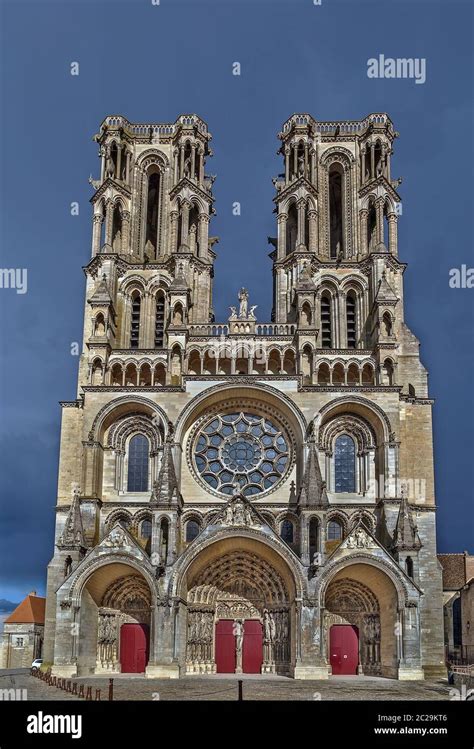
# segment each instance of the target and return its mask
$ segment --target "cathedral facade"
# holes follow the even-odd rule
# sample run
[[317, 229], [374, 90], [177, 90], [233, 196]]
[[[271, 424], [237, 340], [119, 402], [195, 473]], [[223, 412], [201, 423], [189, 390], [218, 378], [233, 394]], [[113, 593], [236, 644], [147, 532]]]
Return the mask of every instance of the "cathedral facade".
[[392, 145], [398, 136], [388, 115], [379, 112], [359, 121], [323, 122], [298, 113], [286, 120], [279, 135], [283, 171], [275, 179], [276, 237], [268, 237], [273, 273], [273, 309], [270, 322], [261, 321], [246, 289], [241, 287], [227, 320], [216, 322], [211, 304], [216, 237], [211, 235], [214, 177], [204, 171], [212, 152], [207, 124], [196, 115], [182, 115], [173, 123], [132, 123], [121, 116], [106, 116], [96, 137], [101, 164], [100, 178], [90, 180], [93, 191], [92, 257], [86, 268], [84, 335], [76, 399], [63, 404], [54, 554], [48, 568], [44, 661], [61, 676], [133, 672], [159, 677], [220, 673], [280, 673], [299, 679], [327, 678], [332, 674], [378, 675], [401, 679], [428, 679], [444, 672], [441, 570], [436, 556], [432, 431], [427, 373], [419, 359], [419, 342], [404, 321], [403, 276], [406, 266], [398, 257], [399, 180], [391, 178]]

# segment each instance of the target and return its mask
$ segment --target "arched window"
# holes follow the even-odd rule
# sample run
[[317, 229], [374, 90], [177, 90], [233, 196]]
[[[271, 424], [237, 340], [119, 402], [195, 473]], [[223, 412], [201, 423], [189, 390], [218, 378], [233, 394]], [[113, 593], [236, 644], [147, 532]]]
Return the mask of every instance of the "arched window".
[[329, 174], [329, 206], [330, 240], [330, 257], [336, 259], [344, 252], [343, 239], [343, 172], [340, 164], [335, 164], [331, 166]]
[[331, 297], [326, 293], [321, 296], [321, 344], [322, 348], [332, 348], [332, 327], [331, 304]]
[[164, 330], [165, 308], [165, 302], [163, 293], [159, 292], [156, 297], [155, 326], [155, 348], [163, 348], [164, 342]]
[[294, 541], [294, 528], [293, 524], [290, 519], [285, 519], [281, 525], [281, 533], [280, 533], [282, 540], [291, 545]]
[[337, 437], [335, 441], [334, 458], [335, 484], [335, 492], [355, 492], [356, 488], [355, 481], [355, 444], [352, 438], [346, 434], [342, 434]]
[[309, 546], [310, 562], [314, 562], [313, 561], [314, 554], [318, 552], [319, 548], [319, 520], [315, 517], [311, 517], [309, 525]]
[[119, 204], [117, 204], [114, 209], [113, 213], [112, 222], [112, 237], [111, 242], [114, 252], [120, 253], [122, 248], [122, 216], [121, 209]]
[[376, 210], [374, 202], [370, 202], [369, 209], [367, 221], [367, 246], [369, 250], [374, 247], [375, 247], [377, 239], [376, 236], [376, 229], [377, 221]]
[[331, 520], [328, 524], [327, 529], [327, 540], [330, 541], [341, 540], [343, 535], [342, 525], [339, 521], [335, 520]]
[[169, 522], [167, 518], [163, 517], [160, 523], [160, 560], [161, 564], [166, 564], [168, 555], [169, 537]]
[[146, 229], [145, 250], [152, 255], [157, 255], [158, 241], [158, 230], [160, 202], [160, 173], [157, 171], [150, 174], [148, 180], [146, 223]]
[[296, 204], [293, 202], [290, 206], [288, 210], [288, 214], [286, 224], [286, 254], [290, 254], [292, 252], [296, 249], [297, 235], [297, 230], [298, 220]]
[[392, 334], [392, 329], [393, 329], [391, 316], [389, 312], [385, 312], [383, 315], [382, 321], [383, 327], [383, 334], [389, 338]]
[[129, 444], [128, 467], [127, 491], [132, 492], [146, 492], [148, 488], [149, 443], [147, 438], [142, 434], [136, 434], [131, 439]]
[[409, 577], [413, 579], [414, 569], [412, 557], [408, 556], [405, 561], [405, 565], [406, 573]]
[[140, 529], [140, 535], [142, 539], [147, 539], [151, 538], [152, 534], [152, 524], [150, 520], [146, 519], [141, 522]]
[[135, 291], [132, 296], [131, 305], [131, 316], [130, 339], [130, 348], [139, 348], [140, 315], [141, 305], [141, 298], [139, 292]]
[[200, 527], [198, 523], [194, 520], [189, 520], [186, 524], [186, 535], [185, 533], [186, 542], [191, 542], [198, 536], [200, 531]]
[[356, 297], [354, 292], [350, 291], [347, 295], [346, 300], [346, 310], [347, 348], [356, 348], [357, 342], [357, 332], [356, 309]]

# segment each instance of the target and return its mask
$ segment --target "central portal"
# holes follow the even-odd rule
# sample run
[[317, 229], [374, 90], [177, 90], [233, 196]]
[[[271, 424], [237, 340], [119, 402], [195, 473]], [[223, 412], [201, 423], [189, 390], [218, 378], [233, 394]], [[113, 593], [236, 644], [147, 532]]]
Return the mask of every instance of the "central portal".
[[[191, 673], [288, 673], [290, 669], [291, 651], [290, 642], [292, 607], [281, 559], [268, 559], [256, 553], [258, 545], [246, 539], [232, 539], [231, 544], [239, 547], [229, 551], [216, 543], [214, 549], [220, 554], [206, 555], [196, 559], [188, 577], [186, 672]], [[263, 550], [268, 558], [272, 552]]]
[[217, 673], [247, 673], [256, 674], [261, 673], [263, 662], [263, 630], [262, 623], [258, 620], [246, 620], [242, 621], [228, 620], [221, 620], [216, 623], [215, 636], [215, 661]]

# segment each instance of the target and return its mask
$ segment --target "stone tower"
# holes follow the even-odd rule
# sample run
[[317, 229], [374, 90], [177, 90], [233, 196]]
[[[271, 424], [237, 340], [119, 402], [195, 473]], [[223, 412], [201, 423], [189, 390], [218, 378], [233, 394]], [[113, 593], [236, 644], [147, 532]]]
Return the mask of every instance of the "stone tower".
[[419, 358], [419, 342], [404, 321], [403, 276], [406, 266], [398, 257], [397, 225], [402, 205], [390, 170], [396, 132], [389, 117], [381, 112], [359, 121], [321, 122], [306, 114], [293, 114], [279, 133], [284, 172], [275, 178], [276, 236], [271, 237], [274, 293], [272, 320], [259, 321], [244, 287], [227, 320], [216, 322], [211, 308], [215, 237], [209, 235], [214, 177], [205, 174], [211, 134], [197, 115], [182, 115], [173, 123], [132, 123], [119, 115], [105, 118], [96, 137], [101, 161], [100, 179], [93, 180], [92, 258], [85, 269], [87, 279], [83, 346], [76, 399], [63, 405], [55, 548], [49, 567], [44, 658], [61, 675], [131, 671], [176, 678], [186, 673], [279, 672], [298, 678], [324, 678], [337, 673], [377, 674], [400, 679], [430, 678], [444, 672], [441, 577], [436, 555], [431, 409], [426, 372]]

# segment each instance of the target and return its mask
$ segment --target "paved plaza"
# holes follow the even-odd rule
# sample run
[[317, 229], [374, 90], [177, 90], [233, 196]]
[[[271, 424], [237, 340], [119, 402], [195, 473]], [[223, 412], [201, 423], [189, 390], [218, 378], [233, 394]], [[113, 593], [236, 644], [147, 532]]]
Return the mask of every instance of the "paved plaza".
[[[389, 700], [413, 700], [442, 701], [450, 699], [448, 681], [402, 681], [371, 677], [333, 677], [328, 680], [297, 681], [281, 676], [242, 675], [244, 700], [310, 700], [353, 700], [366, 701]], [[238, 678], [234, 675], [189, 676], [178, 680], [168, 679], [146, 679], [140, 676], [116, 675], [114, 679], [114, 700], [229, 700], [238, 700]], [[25, 670], [0, 671], [0, 689], [27, 689], [27, 698], [33, 700], [77, 700], [76, 696], [53, 687], [33, 677]], [[94, 694], [96, 689], [101, 689], [101, 700], [108, 700], [109, 679], [97, 676], [76, 679], [78, 684], [90, 685]]]

